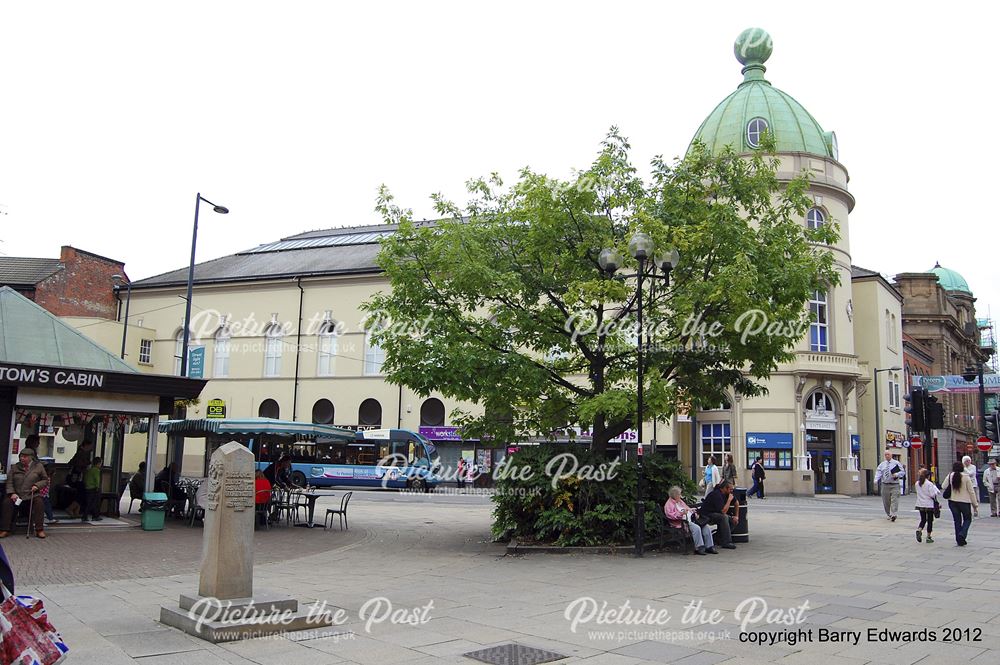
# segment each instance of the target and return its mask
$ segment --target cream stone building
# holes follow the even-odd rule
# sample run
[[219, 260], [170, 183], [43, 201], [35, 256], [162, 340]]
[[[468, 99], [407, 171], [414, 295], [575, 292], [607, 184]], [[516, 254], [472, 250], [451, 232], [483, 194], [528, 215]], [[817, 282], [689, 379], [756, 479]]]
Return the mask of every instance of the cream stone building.
[[[866, 490], [864, 469], [877, 465], [884, 436], [876, 431], [872, 382], [873, 370], [902, 366], [900, 295], [877, 273], [851, 266], [849, 215], [854, 207], [847, 169], [839, 160], [837, 141], [794, 98], [772, 86], [764, 77], [772, 39], [761, 30], [748, 30], [736, 41], [736, 55], [742, 66], [743, 82], [712, 111], [693, 137], [716, 152], [728, 145], [743, 153], [757, 148], [765, 131], [775, 139], [782, 182], [808, 173], [813, 206], [801, 221], [805, 225], [840, 223], [840, 240], [831, 247], [841, 282], [813, 294], [808, 307], [814, 318], [808, 334], [796, 344], [794, 360], [781, 366], [767, 381], [767, 395], [751, 399], [734, 395], [718, 408], [646, 425], [659, 453], [678, 457], [698, 477], [709, 455], [733, 454], [745, 484], [753, 457], [762, 456], [767, 470], [767, 492], [807, 494], [818, 493], [860, 494]], [[476, 410], [476, 405], [460, 404], [437, 395], [422, 397], [386, 382], [381, 372], [382, 351], [370, 342], [361, 303], [388, 285], [375, 263], [380, 240], [395, 230], [391, 226], [377, 225], [306, 232], [196, 265], [190, 346], [192, 375], [211, 379], [189, 417], [205, 417], [210, 399], [224, 405], [227, 416], [268, 416], [356, 427], [382, 426], [421, 429], [438, 442], [445, 464], [473, 454], [496, 455], [454, 435], [455, 409]], [[132, 284], [128, 361], [160, 372], [179, 373], [187, 267]], [[906, 432], [898, 398], [900, 373], [879, 374], [880, 431]], [[199, 470], [201, 450], [186, 450], [185, 471]]]

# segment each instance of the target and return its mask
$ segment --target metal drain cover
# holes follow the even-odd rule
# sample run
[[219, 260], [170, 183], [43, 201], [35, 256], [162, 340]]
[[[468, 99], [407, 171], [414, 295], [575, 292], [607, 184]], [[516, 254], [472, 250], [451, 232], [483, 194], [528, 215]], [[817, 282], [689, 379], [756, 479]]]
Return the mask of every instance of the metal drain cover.
[[569, 657], [557, 653], [514, 643], [509, 643], [463, 654], [466, 657], [494, 665], [534, 665], [551, 662]]

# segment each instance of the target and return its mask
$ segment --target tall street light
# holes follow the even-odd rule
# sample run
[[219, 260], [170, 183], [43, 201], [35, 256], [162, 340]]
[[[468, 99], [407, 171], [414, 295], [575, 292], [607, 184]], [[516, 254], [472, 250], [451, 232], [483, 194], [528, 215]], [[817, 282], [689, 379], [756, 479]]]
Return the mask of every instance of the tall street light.
[[230, 209], [215, 204], [204, 198], [198, 192], [196, 199], [190, 261], [187, 282], [185, 313], [184, 324], [180, 376], [188, 377], [188, 354], [192, 301], [193, 280], [194, 274], [200, 202], [203, 201], [211, 205], [216, 213], [223, 214], [228, 214]]
[[[643, 232], [636, 232], [628, 244], [629, 254], [638, 261], [636, 301], [637, 321], [637, 414], [636, 419], [637, 441], [637, 484], [635, 508], [635, 556], [639, 557], [643, 556], [644, 534], [644, 504], [642, 491], [643, 469], [642, 462], [643, 456], [644, 382], [643, 286], [645, 278], [664, 279], [669, 286], [669, 274], [679, 261], [679, 254], [676, 249], [670, 248], [657, 254], [651, 270], [647, 267], [654, 254], [655, 245], [651, 237]], [[602, 270], [610, 275], [616, 272], [621, 262], [617, 250], [605, 249], [600, 253], [598, 261]], [[655, 274], [657, 268], [663, 271], [662, 275]]]
[[975, 366], [966, 367], [962, 375], [963, 379], [969, 382], [978, 379], [979, 412], [980, 416], [980, 436], [977, 442], [977, 447], [983, 455], [979, 468], [984, 470], [988, 456], [988, 452], [992, 446], [988, 435], [986, 409], [984, 375], [984, 358], [978, 358]]
[[116, 274], [111, 277], [115, 285], [116, 296], [118, 295], [123, 283], [127, 286], [127, 292], [122, 333], [121, 349], [120, 358], [124, 360], [125, 356], [126, 348], [127, 329], [129, 316], [129, 311], [131, 295], [131, 282], [122, 275]]
[[[874, 368], [873, 377], [875, 408], [875, 436], [877, 447], [884, 450], [884, 438], [881, 431], [881, 422], [880, 395], [878, 383], [878, 374], [881, 372], [897, 372], [903, 369], [898, 366], [887, 368]], [[876, 453], [876, 458], [882, 453]], [[864, 460], [862, 452], [862, 460]]]

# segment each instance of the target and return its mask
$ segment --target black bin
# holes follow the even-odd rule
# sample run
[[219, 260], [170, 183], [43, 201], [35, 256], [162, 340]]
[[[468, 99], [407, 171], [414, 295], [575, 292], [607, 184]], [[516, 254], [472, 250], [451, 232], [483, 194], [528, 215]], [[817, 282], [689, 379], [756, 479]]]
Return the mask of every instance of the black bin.
[[732, 529], [732, 540], [736, 543], [749, 543], [749, 532], [747, 516], [748, 513], [747, 488], [735, 487], [733, 491], [734, 495], [734, 500], [738, 506], [738, 513], [739, 521]]

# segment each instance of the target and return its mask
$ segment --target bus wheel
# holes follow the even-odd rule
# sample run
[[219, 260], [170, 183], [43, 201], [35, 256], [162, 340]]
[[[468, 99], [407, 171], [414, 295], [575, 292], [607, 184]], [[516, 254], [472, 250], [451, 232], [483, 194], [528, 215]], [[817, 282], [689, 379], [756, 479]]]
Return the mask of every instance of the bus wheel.
[[304, 474], [300, 471], [294, 471], [291, 475], [291, 480], [293, 485], [297, 487], [305, 487], [307, 482]]
[[426, 482], [422, 478], [417, 478], [410, 481], [409, 486], [409, 490], [417, 492], [427, 492], [428, 490]]

